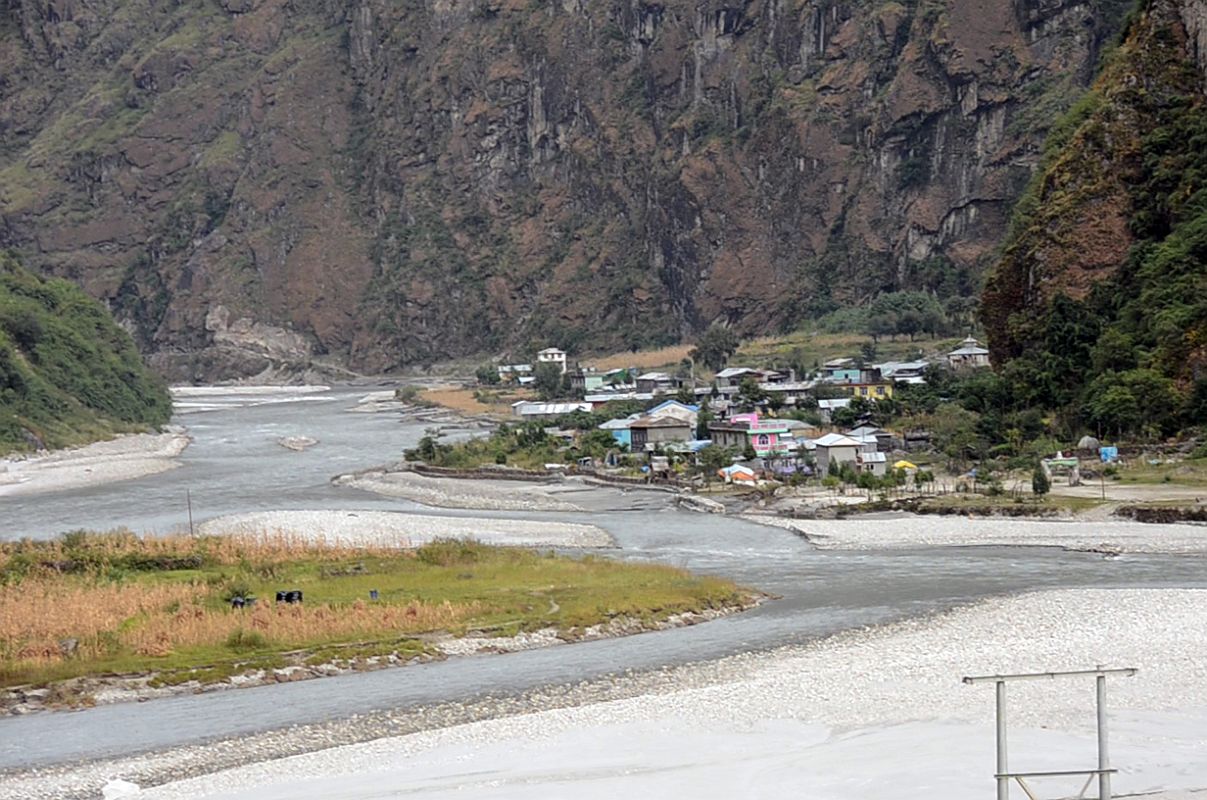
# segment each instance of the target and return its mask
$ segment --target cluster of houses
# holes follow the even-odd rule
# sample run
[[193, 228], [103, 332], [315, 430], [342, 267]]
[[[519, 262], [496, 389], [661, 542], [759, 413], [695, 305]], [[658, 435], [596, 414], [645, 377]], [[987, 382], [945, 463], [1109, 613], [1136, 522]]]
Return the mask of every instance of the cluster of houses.
[[[863, 365], [851, 358], [837, 358], [826, 362], [810, 380], [800, 380], [794, 372], [738, 366], [720, 370], [711, 386], [694, 387], [689, 379], [663, 372], [648, 372], [633, 376], [633, 370], [600, 371], [590, 367], [567, 368], [566, 353], [551, 347], [538, 353], [538, 362], [559, 364], [583, 400], [571, 402], [518, 401], [512, 405], [513, 416], [526, 420], [551, 421], [576, 411], [601, 411], [614, 401], [660, 402], [643, 412], [609, 420], [598, 426], [615, 438], [618, 448], [632, 453], [679, 452], [694, 453], [712, 444], [755, 456], [770, 471], [795, 472], [804, 460], [825, 474], [832, 464], [849, 464], [857, 472], [883, 476], [889, 468], [887, 454], [895, 447], [892, 434], [866, 424], [844, 432], [824, 433], [809, 422], [742, 411], [739, 394], [753, 383], [764, 396], [777, 399], [776, 407], [792, 409], [807, 397], [811, 408], [817, 394], [837, 395], [815, 401], [819, 419], [828, 427], [836, 410], [847, 407], [855, 397], [875, 401], [891, 398], [899, 385], [923, 383], [930, 362], [924, 360]], [[970, 337], [945, 357], [950, 366], [960, 369], [988, 366], [988, 351]], [[523, 381], [525, 364], [500, 367], [500, 373]], [[700, 408], [706, 401], [711, 417], [703, 428], [699, 424]], [[689, 391], [696, 402], [684, 402]]]
[[[497, 370], [499, 377], [502, 381], [511, 381], [522, 386], [530, 385], [535, 382], [534, 369], [532, 363], [520, 363], [507, 365], [498, 365]], [[537, 364], [551, 363], [557, 366], [563, 376], [567, 371], [567, 352], [551, 346], [537, 353]]]

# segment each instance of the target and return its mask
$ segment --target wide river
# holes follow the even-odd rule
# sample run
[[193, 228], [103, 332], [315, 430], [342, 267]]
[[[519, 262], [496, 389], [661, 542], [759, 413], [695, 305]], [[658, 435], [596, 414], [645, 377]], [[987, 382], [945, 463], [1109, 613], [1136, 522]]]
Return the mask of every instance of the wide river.
[[[186, 495], [191, 497], [195, 521], [229, 513], [281, 509], [342, 508], [591, 522], [608, 530], [621, 546], [612, 555], [670, 563], [696, 571], [723, 575], [781, 597], [751, 612], [688, 628], [503, 655], [475, 656], [407, 668], [62, 713], [0, 718], [0, 770], [127, 754], [388, 709], [517, 692], [548, 685], [601, 678], [625, 669], [645, 670], [801, 642], [835, 632], [925, 613], [993, 595], [1040, 588], [1090, 586], [1207, 586], [1202, 559], [1137, 555], [1112, 559], [1045, 548], [965, 548], [879, 552], [819, 551], [789, 532], [720, 516], [678, 511], [654, 493], [616, 494], [615, 510], [590, 513], [449, 512], [330, 485], [332, 475], [395, 460], [424, 433], [422, 424], [400, 422], [396, 415], [348, 413], [367, 387], [308, 394], [273, 392], [235, 396], [189, 397], [177, 419], [195, 437], [176, 470], [133, 481], [77, 491], [0, 500], [0, 538], [42, 537], [77, 528], [103, 529], [124, 526], [139, 531], [166, 531], [187, 526]], [[283, 449], [276, 440], [289, 435], [311, 436], [321, 443], [302, 454]]]

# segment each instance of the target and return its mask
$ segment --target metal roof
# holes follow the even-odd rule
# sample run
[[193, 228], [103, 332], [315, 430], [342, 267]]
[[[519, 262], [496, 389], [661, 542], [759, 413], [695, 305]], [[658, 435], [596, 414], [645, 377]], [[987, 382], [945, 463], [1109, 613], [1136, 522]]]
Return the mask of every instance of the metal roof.
[[830, 433], [814, 441], [818, 447], [859, 447], [861, 442], [849, 437], [834, 433]]

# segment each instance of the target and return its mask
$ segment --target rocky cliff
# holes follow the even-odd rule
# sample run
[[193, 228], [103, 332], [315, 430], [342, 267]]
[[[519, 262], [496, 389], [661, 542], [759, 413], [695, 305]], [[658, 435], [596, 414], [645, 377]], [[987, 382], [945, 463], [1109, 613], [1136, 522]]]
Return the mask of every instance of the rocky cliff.
[[1034, 391], [1033, 404], [1073, 407], [1080, 415], [1112, 421], [1103, 430], [1202, 424], [1207, 412], [1207, 58], [1207, 0], [1145, 0], [1129, 24], [1126, 37], [1084, 99], [1054, 128], [1041, 171], [1019, 204], [1001, 260], [989, 280], [981, 307], [995, 361], [1013, 374], [1014, 383]]
[[1013, 203], [1033, 173], [1048, 124], [1078, 97], [1131, 0], [369, 0], [185, 0], [167, 5], [143, 0], [0, 0], [0, 244], [16, 248], [44, 271], [73, 279], [110, 306], [164, 370], [182, 379], [244, 374], [322, 354], [367, 371], [541, 340], [580, 350], [671, 342], [718, 319], [757, 333], [895, 288], [928, 288], [947, 295], [973, 295]]

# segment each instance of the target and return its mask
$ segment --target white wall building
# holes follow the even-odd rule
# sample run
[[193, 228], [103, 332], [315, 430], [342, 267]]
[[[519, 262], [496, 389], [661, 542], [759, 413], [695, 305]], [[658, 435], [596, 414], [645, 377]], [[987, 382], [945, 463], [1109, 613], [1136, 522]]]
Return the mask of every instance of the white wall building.
[[538, 363], [552, 363], [559, 366], [561, 373], [565, 374], [567, 367], [567, 356], [566, 352], [556, 348], [551, 347], [541, 350], [537, 355]]

